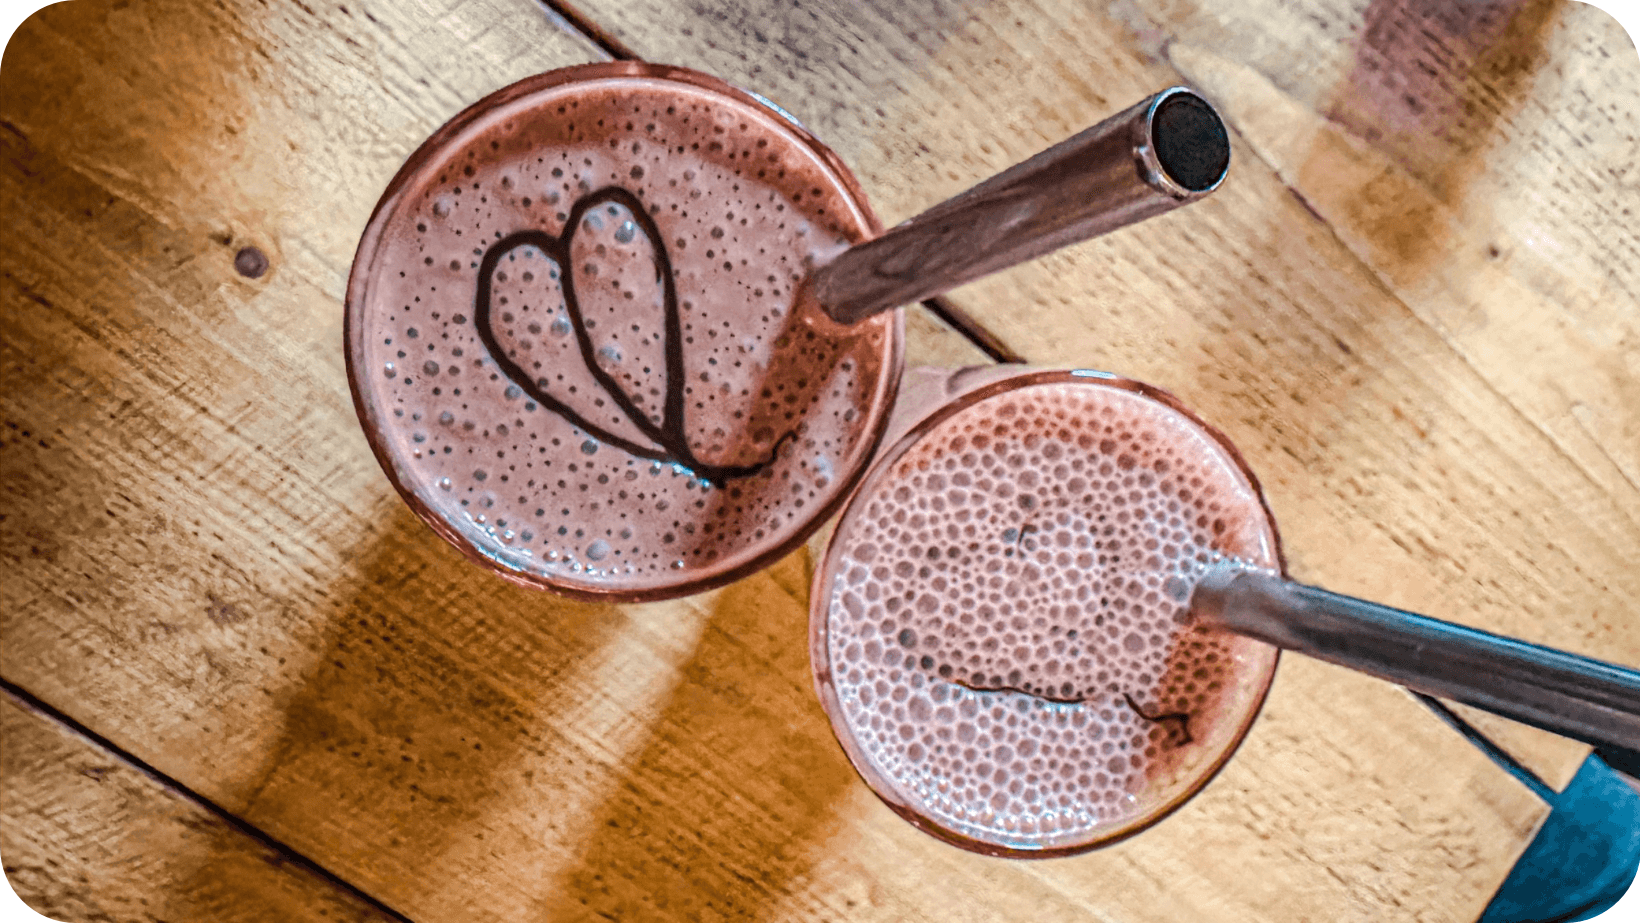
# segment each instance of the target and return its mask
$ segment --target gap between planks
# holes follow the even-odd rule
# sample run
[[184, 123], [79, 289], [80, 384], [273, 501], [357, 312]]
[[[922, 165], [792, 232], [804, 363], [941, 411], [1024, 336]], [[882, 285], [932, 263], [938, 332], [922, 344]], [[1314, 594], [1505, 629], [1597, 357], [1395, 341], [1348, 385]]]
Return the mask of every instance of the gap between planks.
[[22, 707], [46, 719], [62, 726], [150, 778], [163, 787], [220, 819], [233, 829], [257, 842], [295, 866], [367, 904], [388, 918], [408, 924], [411, 919], [293, 848], [244, 820], [178, 780], [166, 774], [9, 679], [0, 676], [0, 688]]

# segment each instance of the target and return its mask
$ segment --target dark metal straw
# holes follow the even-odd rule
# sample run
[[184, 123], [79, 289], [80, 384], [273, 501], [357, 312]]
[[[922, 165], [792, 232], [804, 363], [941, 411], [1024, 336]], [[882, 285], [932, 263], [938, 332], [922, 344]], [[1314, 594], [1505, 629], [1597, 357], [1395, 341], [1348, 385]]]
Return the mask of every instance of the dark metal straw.
[[1188, 89], [1173, 86], [868, 241], [854, 246], [814, 272], [812, 285], [819, 302], [836, 321], [850, 324], [882, 311], [935, 296], [957, 286], [1059, 248], [1156, 216], [1205, 196], [1220, 184], [1228, 168], [1230, 152], [1225, 126], [1211, 105]]
[[1289, 581], [1271, 572], [1226, 562], [1214, 565], [1195, 588], [1190, 607], [1197, 618], [1249, 637], [1401, 684], [1417, 691], [1458, 701], [1555, 733], [1596, 745], [1640, 750], [1640, 672], [1601, 661], [1446, 622]]

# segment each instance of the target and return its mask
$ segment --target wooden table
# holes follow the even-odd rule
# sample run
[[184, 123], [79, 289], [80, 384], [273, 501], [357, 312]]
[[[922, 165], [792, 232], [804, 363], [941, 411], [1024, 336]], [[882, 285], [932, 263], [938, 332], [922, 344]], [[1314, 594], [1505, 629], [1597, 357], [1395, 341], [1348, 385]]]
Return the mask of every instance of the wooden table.
[[[1261, 721], [1223, 774], [1172, 819], [1119, 846], [1065, 861], [1009, 862], [970, 856], [917, 833], [876, 802], [846, 764], [812, 695], [805, 646], [807, 553], [720, 591], [662, 605], [583, 605], [517, 589], [471, 566], [407, 513], [367, 451], [342, 373], [341, 297], [355, 242], [381, 189], [412, 147], [469, 101], [528, 74], [615, 54], [690, 65], [764, 92], [803, 119], [852, 165], [890, 224], [1164, 86], [1187, 81], [1218, 103], [1232, 125], [1232, 178], [1207, 202], [955, 291], [941, 308], [999, 355], [1112, 369], [1172, 389], [1239, 443], [1265, 483], [1299, 579], [1622, 663], [1640, 662], [1640, 141], [1640, 56], [1611, 18], [1581, 3], [1448, 4], [1442, 0], [1074, 0], [578, 1], [574, 8], [513, 0], [78, 0], [37, 13], [10, 43], [0, 76], [1, 329], [0, 852], [13, 887], [54, 918], [1475, 919], [1545, 816], [1545, 803], [1401, 689], [1297, 657], [1286, 658]], [[1587, 749], [1500, 720], [1464, 713], [1553, 788], [1565, 784]], [[963, 333], [920, 306], [910, 311], [913, 362], [987, 361]], [[234, 268], [247, 246], [269, 261], [254, 279]]]

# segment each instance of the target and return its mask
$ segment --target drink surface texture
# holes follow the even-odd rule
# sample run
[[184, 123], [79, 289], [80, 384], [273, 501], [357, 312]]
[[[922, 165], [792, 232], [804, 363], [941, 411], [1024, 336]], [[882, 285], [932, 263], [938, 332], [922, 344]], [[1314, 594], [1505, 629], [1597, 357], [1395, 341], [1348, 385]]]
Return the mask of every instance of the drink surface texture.
[[1030, 385], [985, 397], [940, 420], [873, 470], [845, 514], [823, 573], [815, 649], [821, 695], [849, 757], [885, 801], [916, 824], [971, 849], [1020, 854], [1073, 852], [1140, 829], [1187, 799], [1221, 766], [1253, 720], [1274, 672], [1275, 648], [1189, 625], [1184, 604], [1204, 563], [1227, 555], [1278, 568], [1277, 538], [1257, 490], [1233, 456], [1199, 424], [1166, 404], [1121, 388], [1070, 380]]
[[872, 449], [899, 371], [897, 319], [839, 328], [796, 294], [813, 262], [871, 234], [872, 222], [832, 165], [777, 115], [753, 103], [673, 80], [627, 76], [548, 85], [476, 106], [429, 141], [388, 189], [361, 246], [349, 292], [349, 363], [356, 399], [376, 452], [413, 508], [446, 538], [514, 580], [587, 596], [654, 597], [723, 582], [791, 548], [850, 485]]

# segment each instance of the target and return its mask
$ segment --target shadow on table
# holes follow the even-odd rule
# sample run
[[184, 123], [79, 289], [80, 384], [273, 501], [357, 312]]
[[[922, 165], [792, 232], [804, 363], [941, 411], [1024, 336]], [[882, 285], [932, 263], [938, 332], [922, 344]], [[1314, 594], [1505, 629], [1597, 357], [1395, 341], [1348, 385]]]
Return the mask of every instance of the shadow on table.
[[463, 890], [428, 881], [468, 879], [474, 870], [447, 867], [440, 858], [485, 835], [487, 823], [512, 788], [553, 785], [550, 773], [540, 773], [556, 759], [575, 760], [574, 749], [554, 732], [554, 718], [580, 690], [564, 685], [577, 666], [609, 644], [629, 621], [616, 606], [581, 604], [509, 584], [460, 557], [393, 498], [377, 530], [319, 605], [326, 612], [310, 621], [322, 627], [310, 668], [287, 690], [275, 691], [280, 732], [255, 770], [236, 779], [239, 815], [398, 911], [415, 916], [466, 917], [482, 913], [483, 881], [472, 881], [475, 905], [431, 905], [429, 895], [448, 901]]
[[534, 909], [533, 916], [543, 920], [590, 918], [692, 920], [758, 920], [789, 915], [794, 887], [808, 872], [813, 851], [837, 827], [832, 807], [856, 782], [813, 695], [808, 663], [804, 552], [800, 550], [768, 571], [730, 586], [714, 598], [704, 634], [637, 752], [627, 761], [619, 784], [599, 807], [569, 871], [561, 876], [562, 890]]
[[[1509, 119], [1527, 99], [1535, 70], [1544, 60], [1545, 44], [1562, 5], [1558, 0], [1511, 0], [1494, 3], [1451, 2], [1447, 0], [1372, 0], [1355, 42], [1353, 68], [1318, 107], [1321, 113], [1385, 155], [1439, 203], [1452, 210], [1461, 206], [1473, 179], [1487, 167], [1487, 153], [1508, 139]], [[1389, 258], [1395, 265], [1374, 267], [1403, 282], [1427, 273], [1448, 259], [1447, 222], [1417, 199], [1403, 200], [1388, 188], [1366, 191], [1354, 208], [1353, 220], [1373, 239], [1379, 259]]]
[[[1251, 242], [1243, 270], [1224, 284], [1236, 313], [1224, 316], [1224, 329], [1256, 340], [1242, 343], [1243, 356], [1199, 364], [1184, 394], [1214, 396], [1221, 407], [1236, 408], [1269, 442], [1323, 475], [1356, 444], [1383, 444], [1384, 423], [1361, 414], [1378, 380], [1419, 361], [1407, 346], [1430, 342], [1424, 319], [1432, 311], [1455, 312], [1464, 306], [1445, 302], [1392, 310], [1389, 301], [1418, 297], [1427, 278], [1470, 257], [1460, 226], [1479, 227], [1462, 212], [1470, 185], [1488, 168], [1488, 154], [1509, 139], [1510, 121], [1526, 102], [1562, 6], [1557, 0], [1508, 0], [1496, 3], [1452, 3], [1445, 0], [1372, 0], [1354, 34], [1351, 64], [1338, 84], [1296, 92], [1327, 121], [1315, 132], [1301, 119], [1258, 127], [1278, 169], [1305, 209], [1263, 207], [1269, 219]], [[1433, 408], [1402, 403], [1390, 407], [1413, 455], [1439, 421], [1427, 419]], [[1259, 268], [1266, 260], [1293, 266], [1286, 286], [1277, 289]], [[1334, 235], [1365, 267], [1333, 265]], [[1370, 149], [1365, 155], [1338, 137], [1341, 132]], [[1287, 382], [1261, 381], [1260, 376], [1294, 374]], [[1292, 312], [1310, 315], [1314, 322], [1293, 323]], [[1318, 253], [1305, 252], [1305, 240], [1319, 240]], [[1292, 282], [1316, 286], [1300, 292]]]
[[[809, 689], [802, 550], [767, 572], [692, 601], [627, 607], [578, 603], [506, 583], [442, 544], [397, 501], [327, 601], [312, 667], [288, 690], [277, 693], [280, 730], [253, 771], [233, 774], [237, 814], [392, 909], [412, 917], [761, 919], [777, 915], [789, 883], [804, 876], [813, 847], [831, 831], [832, 806], [853, 778]], [[658, 636], [687, 646], [690, 632], [666, 636], [660, 621], [695, 619], [699, 637], [680, 667], [657, 670], [644, 653]], [[216, 862], [197, 862], [179, 874], [178, 896], [221, 889]], [[599, 727], [629, 743], [601, 740]]]

